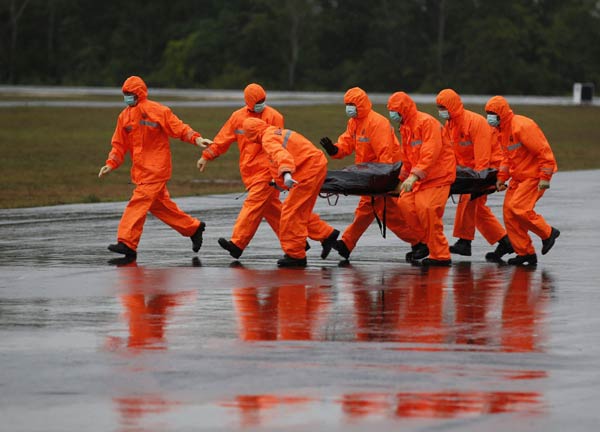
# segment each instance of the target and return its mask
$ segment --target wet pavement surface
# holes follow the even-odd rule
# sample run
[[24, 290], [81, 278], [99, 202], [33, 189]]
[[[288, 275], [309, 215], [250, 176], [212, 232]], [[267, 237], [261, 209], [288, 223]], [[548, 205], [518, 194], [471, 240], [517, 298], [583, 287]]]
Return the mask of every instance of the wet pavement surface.
[[[409, 247], [392, 235], [384, 240], [374, 222], [351, 255], [350, 265], [341, 265], [334, 250], [327, 260], [320, 260], [320, 245], [313, 241], [306, 270], [277, 269], [276, 260], [282, 255], [276, 238], [265, 223], [237, 263], [217, 245], [217, 237], [228, 237], [242, 200], [229, 195], [175, 199], [182, 208], [206, 222], [205, 242], [198, 255], [191, 252], [191, 241], [149, 216], [135, 263], [107, 263], [116, 256], [105, 249], [113, 240], [125, 203], [91, 204], [0, 211], [0, 431], [272, 430], [388, 430], [583, 431], [598, 430], [600, 392], [600, 236], [598, 232], [600, 170], [558, 173], [536, 209], [562, 233], [549, 255], [540, 255], [541, 241], [534, 236], [539, 262], [534, 270], [486, 263], [483, 257], [492, 248], [477, 234], [472, 257], [455, 257], [452, 267], [424, 269], [403, 262]], [[320, 198], [315, 210], [340, 231], [350, 223], [357, 197], [341, 197], [335, 208]], [[451, 236], [455, 205], [448, 201], [445, 234]], [[489, 201], [495, 214], [500, 216], [503, 194], [492, 194]]]

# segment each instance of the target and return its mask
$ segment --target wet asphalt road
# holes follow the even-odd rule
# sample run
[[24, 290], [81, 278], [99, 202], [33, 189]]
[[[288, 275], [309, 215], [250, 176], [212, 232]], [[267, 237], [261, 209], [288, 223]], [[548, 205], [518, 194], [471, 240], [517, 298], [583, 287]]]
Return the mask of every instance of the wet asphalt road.
[[[106, 262], [115, 256], [105, 249], [113, 240], [124, 203], [75, 205], [0, 211], [0, 431], [275, 430], [335, 430], [594, 431], [600, 419], [600, 313], [600, 238], [597, 219], [600, 214], [600, 171], [558, 173], [536, 209], [562, 233], [554, 249], [531, 270], [486, 263], [482, 256], [492, 248], [478, 235], [473, 243], [473, 257], [457, 257], [452, 268], [425, 271], [402, 260], [409, 247], [394, 237], [382, 239], [375, 222], [360, 241], [349, 266], [340, 266], [334, 251], [328, 260], [319, 259], [320, 245], [312, 241], [307, 270], [277, 269], [275, 263], [282, 251], [266, 223], [236, 264], [216, 243], [217, 237], [228, 237], [242, 200], [229, 195], [176, 199], [180, 207], [207, 222], [204, 245], [198, 255], [191, 252], [191, 242], [149, 216], [136, 262], [119, 266]], [[316, 208], [323, 218], [341, 230], [351, 221], [356, 197], [341, 197], [334, 208], [320, 198]], [[450, 237], [455, 206], [450, 200], [446, 212], [446, 234]], [[500, 216], [502, 194], [492, 194], [489, 201], [495, 213]]]

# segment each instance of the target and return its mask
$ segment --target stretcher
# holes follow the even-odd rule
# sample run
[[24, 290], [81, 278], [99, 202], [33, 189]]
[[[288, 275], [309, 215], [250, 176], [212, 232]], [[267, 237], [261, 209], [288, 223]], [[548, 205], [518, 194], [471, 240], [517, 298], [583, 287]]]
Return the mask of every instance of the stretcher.
[[[398, 177], [402, 166], [401, 162], [391, 164], [370, 162], [347, 166], [340, 170], [329, 170], [320, 191], [320, 197], [329, 198], [333, 196], [346, 195], [374, 196], [387, 194], [394, 191], [399, 182]], [[495, 191], [497, 169], [491, 168], [479, 171], [467, 167], [457, 166], [456, 171], [456, 178], [450, 189], [450, 195], [465, 194], [470, 194], [472, 199]]]

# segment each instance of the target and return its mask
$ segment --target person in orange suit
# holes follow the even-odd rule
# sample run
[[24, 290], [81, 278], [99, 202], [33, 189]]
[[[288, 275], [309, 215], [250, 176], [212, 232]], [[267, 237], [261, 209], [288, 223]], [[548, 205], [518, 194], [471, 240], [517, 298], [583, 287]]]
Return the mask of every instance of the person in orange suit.
[[[348, 90], [345, 94], [346, 113], [349, 118], [345, 132], [339, 136], [335, 145], [329, 137], [321, 138], [320, 143], [328, 154], [335, 159], [341, 159], [355, 152], [355, 164], [366, 162], [393, 163], [400, 161], [400, 146], [389, 120], [372, 109], [372, 104], [366, 92], [357, 86]], [[373, 221], [376, 215], [383, 220], [383, 212], [386, 207], [387, 225], [398, 237], [411, 245], [412, 251], [408, 254], [415, 254], [419, 259], [428, 255], [427, 246], [423, 243], [425, 232], [418, 223], [416, 216], [399, 205], [396, 197], [386, 196], [362, 196], [356, 209], [353, 222], [346, 229], [342, 235], [342, 239], [337, 241], [335, 248], [343, 258], [348, 259], [359, 239]]]
[[[209, 162], [227, 152], [233, 142], [237, 142], [240, 154], [239, 159], [240, 172], [248, 194], [234, 226], [231, 239], [219, 238], [218, 242], [220, 246], [228, 251], [233, 258], [239, 258], [255, 234], [263, 218], [267, 221], [277, 236], [279, 236], [279, 224], [282, 206], [278, 189], [271, 187], [270, 183], [272, 179], [267, 155], [259, 144], [249, 140], [242, 127], [243, 121], [248, 118], [259, 118], [269, 124], [280, 128], [284, 128], [284, 117], [275, 109], [266, 105], [266, 92], [259, 84], [251, 83], [244, 90], [244, 98], [246, 105], [233, 113], [214, 138], [212, 144], [202, 152], [202, 156], [197, 162], [198, 169], [203, 172]], [[328, 255], [340, 232], [335, 229], [331, 236], [321, 242], [323, 247], [321, 256], [324, 260]]]
[[261, 145], [271, 161], [270, 165], [272, 177], [279, 187], [288, 189], [289, 193], [282, 206], [281, 212], [279, 238], [285, 256], [276, 263], [281, 267], [306, 267], [306, 240], [309, 234], [309, 225], [312, 232], [321, 232], [320, 237], [324, 240], [334, 233], [334, 228], [323, 221], [312, 211], [327, 173], [327, 159], [310, 141], [300, 134], [294, 131], [269, 125], [261, 119], [249, 118], [244, 121], [242, 126], [248, 139]]
[[[440, 118], [445, 120], [443, 131], [443, 138], [447, 140], [454, 149], [457, 165], [470, 168], [479, 171], [490, 168], [498, 169], [502, 158], [502, 152], [495, 129], [490, 128], [484, 117], [472, 111], [464, 109], [460, 96], [453, 90], [448, 88], [439, 92], [436, 98]], [[471, 201], [471, 194], [462, 194], [460, 198], [456, 210], [453, 235], [458, 238], [457, 242], [450, 247], [450, 252], [461, 255], [471, 256], [471, 243], [474, 238], [476, 228], [490, 244], [498, 243], [496, 250], [485, 256], [492, 260], [496, 261], [506, 254], [514, 252], [504, 228], [486, 204], [486, 194]]]
[[[559, 230], [549, 225], [542, 216], [534, 211], [535, 205], [549, 187], [552, 176], [557, 170], [557, 164], [550, 145], [539, 126], [530, 118], [514, 114], [506, 99], [501, 96], [494, 96], [486, 104], [485, 109], [488, 123], [499, 130], [504, 155], [497, 178], [497, 191], [507, 190], [503, 206], [503, 217], [510, 241], [517, 256], [508, 260], [509, 265], [537, 265], [537, 257], [533, 243], [528, 233], [530, 230], [542, 239], [542, 254], [546, 255], [553, 246], [560, 234]], [[510, 179], [510, 183], [507, 189], [506, 181]]]
[[[400, 194], [399, 202], [405, 203], [417, 216], [420, 224], [426, 232], [426, 243], [429, 249], [429, 257], [419, 262], [424, 265], [451, 266], [451, 260], [448, 242], [444, 234], [443, 223], [443, 216], [451, 185], [456, 178], [456, 163], [452, 146], [443, 143], [440, 123], [428, 114], [418, 111], [415, 103], [405, 92], [396, 92], [390, 96], [387, 105], [392, 121], [398, 123], [402, 141], [402, 168], [400, 174], [400, 181], [395, 192]], [[415, 261], [418, 257], [412, 256]]]
[[202, 234], [205, 228], [205, 223], [183, 212], [170, 197], [166, 184], [171, 177], [172, 167], [169, 138], [177, 138], [202, 148], [211, 142], [179, 119], [168, 107], [148, 99], [148, 91], [145, 82], [139, 76], [131, 76], [125, 80], [122, 89], [127, 107], [120, 113], [112, 139], [112, 147], [105, 164], [99, 171], [99, 177], [105, 176], [123, 163], [126, 153], [130, 153], [132, 161], [131, 178], [136, 187], [120, 221], [117, 236], [117, 243], [108, 246], [109, 251], [135, 257], [148, 211], [184, 236], [191, 237], [193, 251], [197, 253], [202, 244]]

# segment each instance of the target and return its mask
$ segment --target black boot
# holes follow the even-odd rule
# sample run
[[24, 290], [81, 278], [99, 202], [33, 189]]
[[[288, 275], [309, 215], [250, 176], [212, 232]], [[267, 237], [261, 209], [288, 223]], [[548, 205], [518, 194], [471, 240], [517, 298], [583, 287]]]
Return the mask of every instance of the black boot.
[[116, 258], [115, 258], [108, 260], [108, 264], [114, 265], [118, 267], [128, 266], [132, 265], [135, 266], [136, 260], [136, 255], [130, 256], [125, 255], [127, 256]]
[[470, 240], [459, 238], [455, 244], [451, 246], [450, 247], [449, 249], [451, 253], [465, 256], [471, 256], [471, 240]]
[[493, 252], [490, 252], [485, 255], [485, 260], [492, 262], [500, 262], [502, 257], [506, 254], [514, 253], [514, 250], [507, 235], [506, 235], [500, 239], [496, 248]]
[[420, 242], [415, 245], [411, 245], [411, 252], [408, 252], [405, 257], [406, 261], [409, 262], [416, 261], [424, 258], [429, 255], [429, 250], [426, 244]]
[[113, 252], [122, 254], [126, 256], [127, 257], [136, 257], [137, 254], [135, 250], [132, 249], [122, 242], [118, 242], [117, 244], [111, 244], [108, 246], [108, 250]]
[[548, 253], [553, 246], [555, 242], [556, 238], [558, 238], [560, 234], [559, 230], [553, 227], [552, 227], [550, 235], [547, 239], [543, 240], [542, 241], [543, 246], [541, 251], [542, 255], [544, 255]]
[[447, 267], [451, 266], [452, 262], [450, 259], [446, 260], [439, 260], [430, 258], [426, 258], [421, 261], [420, 260], [420, 265], [425, 266], [436, 266]]
[[322, 246], [321, 258], [326, 259], [329, 254], [331, 250], [336, 244], [337, 239], [340, 233], [338, 230], [334, 229], [334, 230], [326, 239], [321, 242]]
[[205, 223], [201, 222], [197, 230], [196, 231], [190, 238], [192, 240], [193, 246], [193, 252], [198, 252], [202, 245], [203, 239], [202, 234], [205, 229]]
[[239, 248], [236, 244], [231, 241], [227, 240], [224, 238], [219, 238], [218, 240], [218, 244], [224, 249], [228, 251], [233, 258], [238, 259], [241, 255], [243, 253], [243, 249]]
[[348, 260], [351, 252], [350, 251], [346, 245], [343, 240], [337, 240], [335, 244], [334, 248], [338, 251], [339, 255]]
[[282, 258], [277, 261], [277, 265], [280, 267], [306, 267], [307, 263], [306, 257], [302, 258], [295, 258], [291, 257], [286, 254], [285, 254], [283, 258]]
[[508, 265], [527, 266], [525, 265], [533, 266], [537, 265], [537, 256], [534, 252], [534, 254], [524, 255], [518, 255], [515, 257], [508, 260]]

